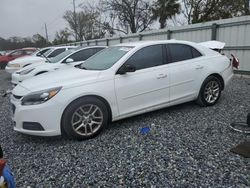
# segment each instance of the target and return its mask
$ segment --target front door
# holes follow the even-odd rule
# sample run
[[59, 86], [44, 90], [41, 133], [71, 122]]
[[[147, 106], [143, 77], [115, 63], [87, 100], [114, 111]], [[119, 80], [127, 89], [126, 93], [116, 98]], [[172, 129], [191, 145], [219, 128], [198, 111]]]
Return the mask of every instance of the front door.
[[115, 74], [115, 87], [120, 116], [124, 116], [159, 105], [169, 102], [169, 73], [168, 64], [165, 64], [164, 56], [164, 45], [154, 45], [152, 46], [144, 47], [133, 54], [125, 63], [132, 65], [136, 67], [136, 71], [134, 72], [127, 73], [123, 75]]

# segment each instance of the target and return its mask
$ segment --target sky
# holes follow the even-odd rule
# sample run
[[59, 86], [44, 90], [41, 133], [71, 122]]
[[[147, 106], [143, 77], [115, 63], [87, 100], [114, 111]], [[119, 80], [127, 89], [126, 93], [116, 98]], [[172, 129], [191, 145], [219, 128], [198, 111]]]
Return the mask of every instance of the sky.
[[[66, 10], [73, 10], [73, 5], [72, 0], [0, 0], [0, 37], [4, 38], [8, 38], [13, 36], [28, 37], [32, 37], [33, 34], [39, 33], [45, 37], [45, 29], [44, 25], [46, 22], [49, 38], [49, 40], [53, 40], [55, 35], [56, 31], [58, 31], [67, 27], [67, 23], [62, 18]], [[81, 0], [76, 0], [76, 5], [82, 2]]]

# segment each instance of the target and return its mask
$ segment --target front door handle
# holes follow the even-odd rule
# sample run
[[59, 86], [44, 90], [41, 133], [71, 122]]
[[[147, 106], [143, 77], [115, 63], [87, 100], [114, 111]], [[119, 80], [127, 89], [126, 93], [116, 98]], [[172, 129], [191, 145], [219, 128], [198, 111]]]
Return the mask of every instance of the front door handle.
[[158, 79], [166, 78], [167, 76], [167, 74], [160, 74], [157, 76], [157, 80]]
[[203, 66], [199, 65], [197, 65], [196, 68], [196, 70], [199, 70], [205, 68]]

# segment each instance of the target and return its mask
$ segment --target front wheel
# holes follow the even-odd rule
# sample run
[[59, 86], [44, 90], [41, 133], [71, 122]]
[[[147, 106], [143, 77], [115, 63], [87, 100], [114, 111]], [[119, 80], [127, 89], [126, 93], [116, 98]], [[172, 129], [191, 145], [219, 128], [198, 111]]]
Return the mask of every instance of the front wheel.
[[69, 138], [77, 139], [80, 140], [92, 138], [98, 135], [107, 124], [108, 122], [108, 111], [106, 106], [102, 101], [97, 98], [93, 97], [85, 97], [77, 100], [70, 104], [66, 109], [63, 115], [62, 120], [62, 126], [63, 132], [65, 132]]
[[215, 104], [219, 100], [221, 93], [222, 89], [222, 85], [219, 79], [214, 76], [209, 76], [204, 82], [201, 87], [199, 95], [197, 99], [197, 103], [201, 106], [211, 106]]

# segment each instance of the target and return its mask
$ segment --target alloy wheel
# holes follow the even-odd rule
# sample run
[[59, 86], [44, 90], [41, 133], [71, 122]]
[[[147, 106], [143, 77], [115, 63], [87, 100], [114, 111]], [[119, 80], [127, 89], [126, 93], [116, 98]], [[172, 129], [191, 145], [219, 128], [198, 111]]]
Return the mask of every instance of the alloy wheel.
[[220, 86], [218, 82], [214, 81], [210, 81], [210, 83], [209, 81], [205, 87], [204, 93], [204, 97], [207, 103], [211, 103], [210, 104], [215, 102], [218, 98], [220, 93]]
[[71, 123], [73, 130], [78, 134], [84, 136], [90, 136], [94, 134], [100, 129], [104, 119], [102, 111], [99, 107], [93, 104], [87, 104], [80, 107], [76, 110], [75, 111], [72, 116]]

